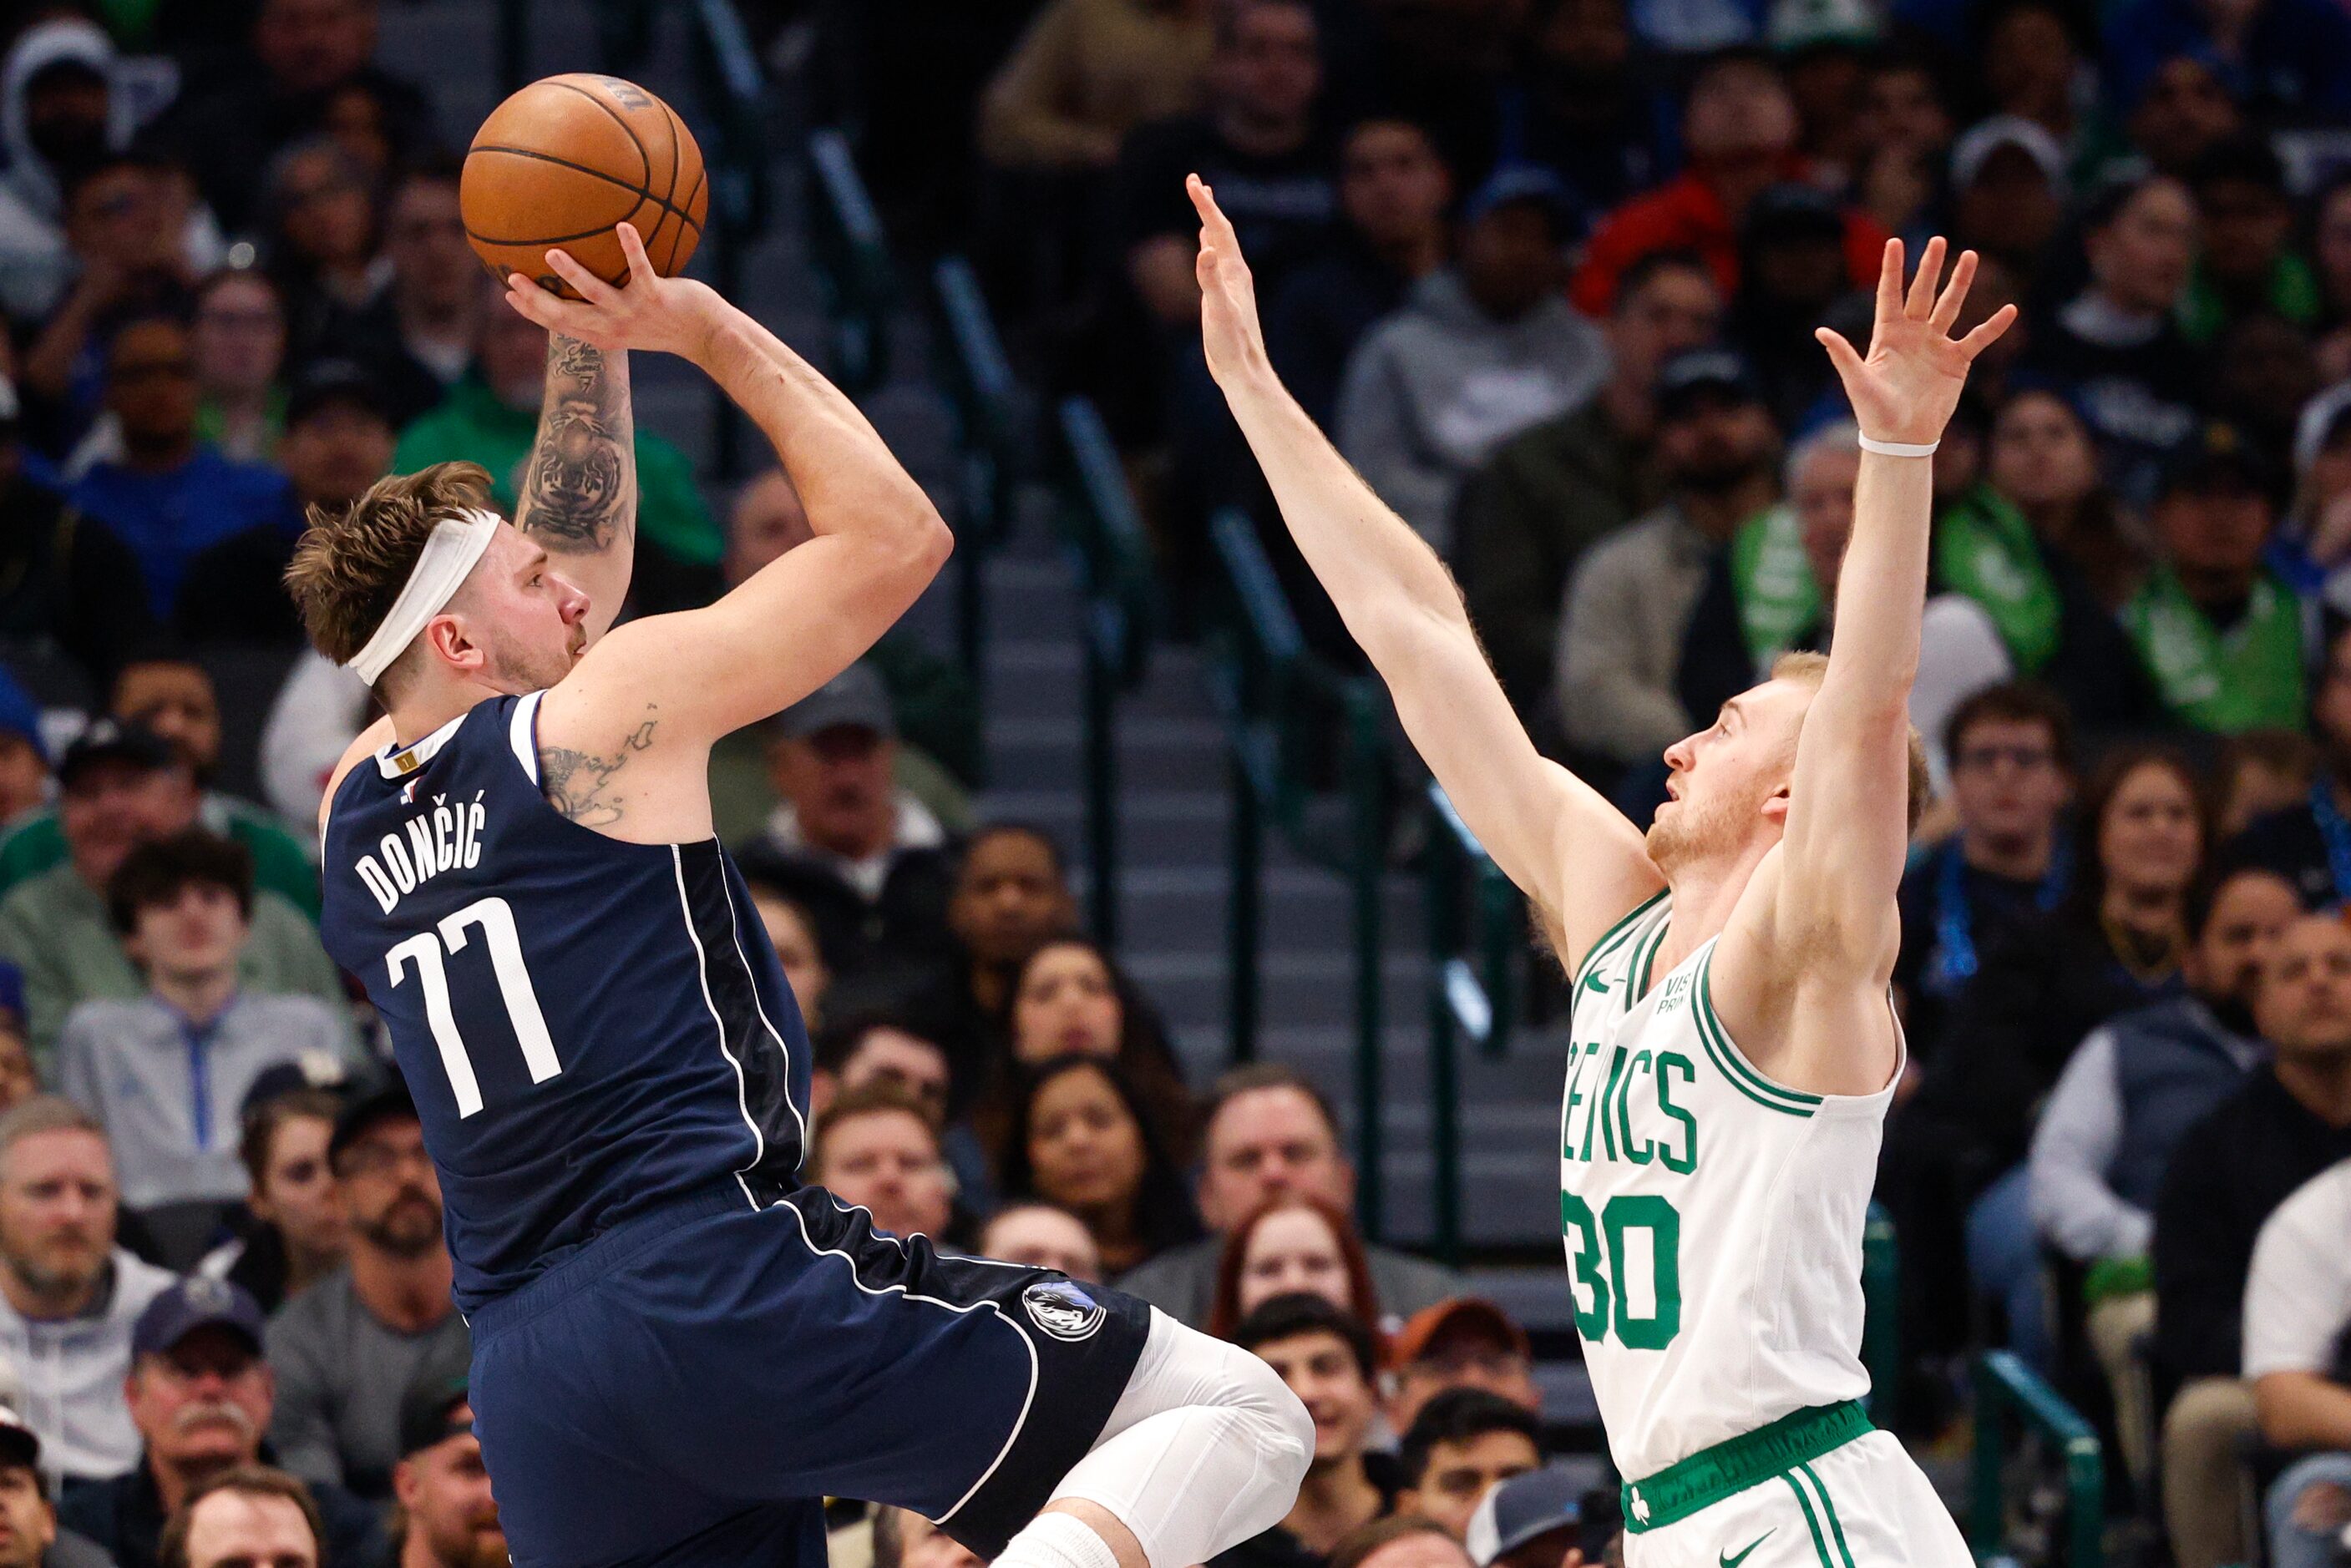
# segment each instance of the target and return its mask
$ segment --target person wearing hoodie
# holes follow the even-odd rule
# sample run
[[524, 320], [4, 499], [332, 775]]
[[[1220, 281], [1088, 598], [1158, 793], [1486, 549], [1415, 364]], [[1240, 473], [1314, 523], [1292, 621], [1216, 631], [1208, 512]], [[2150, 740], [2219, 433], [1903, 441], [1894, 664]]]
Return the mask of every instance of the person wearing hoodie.
[[1501, 441], [1589, 397], [1608, 376], [1608, 353], [1604, 335], [1560, 297], [1560, 249], [1569, 214], [1567, 192], [1554, 174], [1531, 165], [1498, 169], [1465, 204], [1457, 260], [1416, 285], [1402, 308], [1369, 333], [1349, 362], [1336, 407], [1337, 444], [1380, 495], [1440, 553], [1451, 555], [1454, 502], [1461, 487]]
[[[39, 321], [57, 306], [81, 270], [67, 241], [64, 194], [70, 185], [127, 146], [134, 128], [129, 106], [112, 86], [116, 49], [103, 30], [85, 17], [63, 16], [39, 23], [24, 31], [0, 64], [0, 148], [6, 151], [5, 172], [0, 174], [0, 310], [17, 322]], [[221, 254], [221, 235], [210, 211], [198, 202], [190, 210], [182, 240], [192, 266], [200, 270]]]
[[0, 1350], [20, 1371], [24, 1388], [18, 1413], [41, 1442], [46, 1469], [52, 1480], [97, 1480], [121, 1474], [138, 1463], [141, 1441], [121, 1392], [131, 1366], [132, 1327], [150, 1303], [170, 1287], [174, 1277], [116, 1245], [117, 1186], [110, 1147], [103, 1131], [87, 1113], [62, 1098], [38, 1095], [0, 1116]]

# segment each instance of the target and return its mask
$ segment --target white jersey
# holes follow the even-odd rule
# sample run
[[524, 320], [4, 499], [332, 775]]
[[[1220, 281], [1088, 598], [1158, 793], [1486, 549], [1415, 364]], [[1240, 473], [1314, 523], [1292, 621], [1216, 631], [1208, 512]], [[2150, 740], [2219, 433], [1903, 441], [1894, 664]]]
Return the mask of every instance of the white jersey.
[[1671, 898], [1662, 892], [1627, 916], [1593, 948], [1576, 974], [1562, 1135], [1562, 1219], [1578, 1331], [1614, 1460], [1625, 1479], [1636, 1481], [1714, 1444], [1748, 1433], [1800, 1409], [1861, 1398], [1869, 1384], [1860, 1355], [1863, 1331], [1862, 1241], [1891, 1086], [1869, 1096], [1815, 1096], [1774, 1084], [1744, 1059], [1712, 1011], [1708, 982], [1713, 939], [1665, 975], [1651, 975], [1670, 923]]

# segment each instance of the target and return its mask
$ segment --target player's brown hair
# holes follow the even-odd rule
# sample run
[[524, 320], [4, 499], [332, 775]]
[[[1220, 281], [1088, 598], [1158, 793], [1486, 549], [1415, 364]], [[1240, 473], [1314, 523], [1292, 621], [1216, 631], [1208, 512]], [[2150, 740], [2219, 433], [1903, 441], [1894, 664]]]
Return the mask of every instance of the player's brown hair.
[[[307, 632], [320, 653], [340, 666], [357, 655], [385, 618], [413, 572], [434, 525], [463, 510], [491, 506], [491, 480], [486, 469], [470, 462], [445, 462], [406, 474], [381, 478], [347, 508], [338, 512], [314, 505], [307, 513], [308, 525], [284, 578], [301, 614]], [[381, 687], [405, 674], [411, 660], [405, 653], [378, 681]]]
[[[1923, 740], [1914, 726], [1907, 730], [1907, 828], [1914, 833], [1933, 793]], [[1799, 651], [1782, 654], [1771, 668], [1771, 679], [1792, 680], [1819, 691], [1826, 676], [1830, 663], [1828, 656], [1817, 652]]]

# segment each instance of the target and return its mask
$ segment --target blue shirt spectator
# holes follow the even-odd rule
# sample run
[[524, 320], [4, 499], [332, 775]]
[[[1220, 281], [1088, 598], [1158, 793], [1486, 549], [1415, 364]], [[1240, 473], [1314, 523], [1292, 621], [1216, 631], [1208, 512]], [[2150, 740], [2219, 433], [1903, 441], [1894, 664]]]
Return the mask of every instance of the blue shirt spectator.
[[2287, 118], [2336, 119], [2351, 112], [2351, 14], [2331, 0], [2261, 0], [2232, 43], [2216, 36], [2211, 0], [2137, 0], [2109, 13], [2105, 42], [2109, 89], [2122, 101], [2132, 101], [2158, 67], [2179, 54], [2194, 55], [2210, 65], [2238, 102]]

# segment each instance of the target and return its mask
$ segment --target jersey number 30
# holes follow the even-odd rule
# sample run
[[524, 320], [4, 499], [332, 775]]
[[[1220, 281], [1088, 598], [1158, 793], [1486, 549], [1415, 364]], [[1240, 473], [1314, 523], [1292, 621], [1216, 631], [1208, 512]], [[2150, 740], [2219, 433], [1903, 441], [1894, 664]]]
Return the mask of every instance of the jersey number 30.
[[454, 957], [469, 946], [468, 927], [481, 929], [504, 1004], [534, 1084], [545, 1082], [562, 1071], [523, 958], [512, 909], [504, 898], [491, 896], [469, 905], [441, 920], [434, 930], [414, 934], [389, 950], [387, 959], [392, 986], [399, 987], [412, 965], [422, 989], [427, 1020], [453, 1089], [460, 1117], [469, 1117], [483, 1108], [483, 1101], [465, 1043], [455, 1018], [443, 950]]
[[[1631, 1350], [1664, 1349], [1679, 1332], [1681, 1311], [1678, 1252], [1679, 1215], [1669, 1200], [1655, 1194], [1619, 1194], [1604, 1205], [1597, 1224], [1590, 1206], [1573, 1193], [1561, 1194], [1562, 1224], [1568, 1241], [1572, 1292], [1579, 1335], [1587, 1342], [1600, 1343], [1613, 1329], [1619, 1343]], [[1646, 1270], [1641, 1265], [1641, 1251], [1647, 1252]]]

